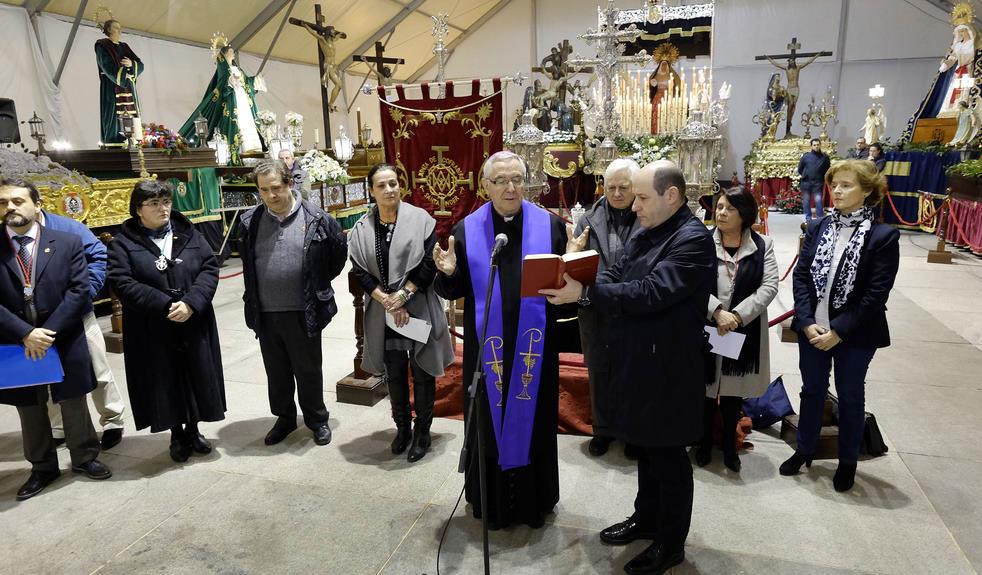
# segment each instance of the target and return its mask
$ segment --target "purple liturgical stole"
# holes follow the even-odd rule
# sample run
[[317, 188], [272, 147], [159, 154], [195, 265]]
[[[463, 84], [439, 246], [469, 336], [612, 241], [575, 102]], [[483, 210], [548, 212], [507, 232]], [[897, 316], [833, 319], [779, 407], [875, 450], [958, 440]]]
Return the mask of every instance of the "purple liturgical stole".
[[[482, 345], [480, 361], [484, 362], [487, 382], [486, 389], [499, 456], [499, 466], [505, 470], [529, 465], [529, 451], [540, 379], [546, 322], [546, 297], [526, 297], [521, 299], [517, 333], [503, 333], [500, 283], [497, 277], [493, 291], [486, 337]], [[489, 262], [494, 240], [491, 202], [485, 204], [465, 219], [465, 233], [468, 263], [475, 300], [475, 329], [479, 330], [483, 324]], [[523, 200], [522, 205], [522, 256], [551, 252], [551, 226], [549, 213]], [[509, 397], [503, 399], [504, 338], [517, 338], [508, 389]]]

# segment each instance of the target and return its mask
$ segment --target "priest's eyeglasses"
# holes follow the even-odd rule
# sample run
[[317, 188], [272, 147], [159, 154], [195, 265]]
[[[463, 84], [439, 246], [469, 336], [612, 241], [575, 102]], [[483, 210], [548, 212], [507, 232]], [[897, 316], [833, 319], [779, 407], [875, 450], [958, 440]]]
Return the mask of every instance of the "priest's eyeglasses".
[[508, 185], [509, 183], [513, 185], [517, 188], [525, 187], [525, 178], [520, 176], [510, 178], [504, 177], [500, 177], [490, 180], [495, 186], [504, 187]]
[[157, 209], [161, 207], [164, 207], [169, 209], [172, 205], [172, 199], [154, 199], [142, 203], [142, 206], [148, 208]]

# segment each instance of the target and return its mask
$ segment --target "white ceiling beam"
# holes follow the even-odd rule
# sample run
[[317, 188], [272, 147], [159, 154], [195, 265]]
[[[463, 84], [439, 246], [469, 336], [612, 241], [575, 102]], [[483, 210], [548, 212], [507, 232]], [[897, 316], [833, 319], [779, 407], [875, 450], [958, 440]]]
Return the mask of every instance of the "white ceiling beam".
[[274, 16], [286, 6], [289, 0], [273, 0], [261, 11], [231, 40], [230, 45], [237, 51], [254, 37]]
[[[468, 30], [458, 36], [447, 45], [447, 51], [451, 53], [462, 42], [492, 18], [502, 9], [509, 4], [511, 0], [501, 0], [490, 9], [468, 28]], [[422, 74], [434, 66], [437, 61], [436, 56], [433, 56], [404, 81], [405, 83], [412, 84], [417, 82]]]
[[406, 5], [391, 19], [387, 23], [380, 27], [376, 33], [371, 36], [347, 56], [343, 60], [341, 64], [342, 71], [353, 64], [352, 56], [362, 54], [371, 47], [387, 33], [404, 20], [420, 6], [426, 0], [414, 0]]

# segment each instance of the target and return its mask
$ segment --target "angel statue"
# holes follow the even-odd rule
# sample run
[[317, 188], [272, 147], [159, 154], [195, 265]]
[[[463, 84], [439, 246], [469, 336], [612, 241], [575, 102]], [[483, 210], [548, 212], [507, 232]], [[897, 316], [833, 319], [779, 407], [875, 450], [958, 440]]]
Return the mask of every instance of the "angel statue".
[[886, 117], [882, 105], [875, 105], [867, 110], [867, 114], [865, 118], [863, 127], [860, 131], [867, 142], [872, 143], [879, 142], [882, 138], [886, 130]]
[[[976, 136], [979, 132], [981, 124], [979, 114], [979, 106], [973, 107], [966, 98], [959, 101], [959, 107], [958, 124], [956, 132], [952, 140], [946, 144], [950, 146], [964, 146], [969, 144]], [[976, 105], [979, 99], [975, 97]]]
[[266, 92], [266, 86], [261, 76], [248, 76], [236, 65], [235, 51], [229, 44], [225, 35], [220, 33], [213, 36], [211, 47], [213, 57], [217, 63], [216, 71], [211, 80], [199, 105], [192, 113], [180, 130], [180, 134], [187, 140], [195, 134], [194, 122], [199, 114], [209, 120], [207, 133], [212, 134], [216, 129], [229, 141], [230, 161], [231, 165], [242, 165], [240, 153], [262, 152], [263, 144], [257, 129], [256, 121], [258, 114], [254, 95], [258, 91]]

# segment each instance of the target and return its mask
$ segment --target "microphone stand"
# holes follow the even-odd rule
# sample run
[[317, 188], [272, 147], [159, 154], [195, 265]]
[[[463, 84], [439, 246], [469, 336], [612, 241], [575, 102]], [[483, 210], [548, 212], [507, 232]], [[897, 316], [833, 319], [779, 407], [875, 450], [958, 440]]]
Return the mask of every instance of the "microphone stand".
[[485, 302], [484, 319], [480, 334], [477, 363], [468, 392], [470, 400], [466, 421], [463, 447], [460, 456], [458, 472], [465, 473], [465, 483], [468, 465], [469, 441], [475, 430], [475, 414], [477, 421], [477, 435], [479, 483], [483, 546], [484, 575], [490, 575], [490, 566], [487, 499], [485, 465], [485, 452], [484, 435], [481, 431], [484, 427], [485, 412], [477, 406], [482, 397], [486, 398], [486, 372], [482, 352], [489, 320], [490, 307], [494, 284], [498, 269], [497, 260], [498, 252], [494, 251], [491, 256], [487, 290]]

